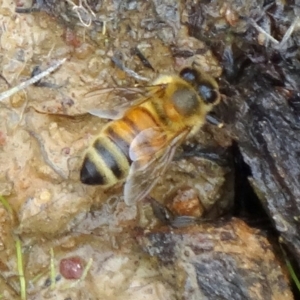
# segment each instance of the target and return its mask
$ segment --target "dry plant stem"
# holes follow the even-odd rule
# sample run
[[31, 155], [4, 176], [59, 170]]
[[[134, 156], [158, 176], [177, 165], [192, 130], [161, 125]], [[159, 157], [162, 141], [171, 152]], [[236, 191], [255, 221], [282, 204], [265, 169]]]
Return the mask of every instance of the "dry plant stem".
[[30, 85], [35, 83], [40, 80], [44, 77], [48, 75], [52, 72], [54, 71], [66, 61], [66, 58], [60, 60], [54, 64], [44, 71], [40, 73], [26, 81], [21, 83], [18, 85], [0, 94], [0, 101], [2, 101], [8, 97], [9, 97], [18, 92], [24, 89]]
[[30, 284], [34, 285], [33, 284], [35, 283], [49, 271], [47, 270], [45, 270], [45, 271], [38, 274], [32, 279], [30, 280]]
[[[295, 284], [298, 290], [300, 291], [300, 282], [298, 278], [290, 261], [288, 257], [286, 252], [281, 244], [279, 244], [280, 247], [283, 254], [284, 259], [286, 263], [287, 268], [291, 277]], [[284, 242], [280, 239], [279, 242], [282, 243]]]
[[106, 33], [106, 23], [108, 22], [104, 21], [103, 22], [102, 33], [103, 37]]
[[26, 283], [24, 275], [23, 263], [22, 250], [21, 242], [19, 238], [18, 239], [17, 237], [15, 245], [16, 244], [17, 261], [18, 275], [19, 273], [20, 286], [21, 300], [26, 300]]
[[50, 288], [53, 290], [55, 289], [56, 279], [55, 281], [56, 274], [55, 274], [54, 257], [54, 251], [52, 247], [50, 250], [50, 278], [51, 284]]
[[[73, 9], [76, 13], [80, 21], [83, 26], [88, 27], [91, 25], [92, 21], [92, 17], [96, 17], [95, 13], [93, 11], [88, 4], [86, 0], [81, 0], [79, 1], [79, 5], [76, 5], [73, 1], [69, 0], [67, 0], [68, 3], [73, 6]], [[87, 15], [89, 16], [89, 18], [87, 22], [82, 19], [82, 16], [80, 11], [81, 11]], [[87, 9], [83, 6], [83, 2], [87, 8]]]
[[87, 275], [88, 272], [93, 262], [93, 260], [94, 259], [90, 258], [86, 266], [83, 271], [82, 276], [71, 285], [70, 287], [72, 287], [76, 285], [80, 282], [84, 280]]
[[250, 21], [251, 25], [261, 33], [265, 35], [275, 46], [274, 48], [278, 49], [282, 49], [288, 40], [291, 36], [299, 22], [300, 18], [298, 15], [285, 33], [281, 41], [280, 42], [273, 37], [268, 33], [253, 20], [251, 18]]
[[296, 26], [298, 25], [300, 18], [299, 16], [297, 16], [284, 35], [278, 47], [279, 48], [283, 48], [283, 47], [286, 43], [294, 31]]
[[7, 210], [10, 215], [13, 215], [13, 212], [11, 207], [7, 200], [1, 195], [0, 196], [0, 201], [6, 210]]
[[261, 27], [258, 25], [257, 24], [253, 19], [250, 19], [250, 24], [261, 33], [262, 33], [272, 42], [276, 45], [280, 44], [279, 43], [279, 41], [277, 40], [268, 33]]

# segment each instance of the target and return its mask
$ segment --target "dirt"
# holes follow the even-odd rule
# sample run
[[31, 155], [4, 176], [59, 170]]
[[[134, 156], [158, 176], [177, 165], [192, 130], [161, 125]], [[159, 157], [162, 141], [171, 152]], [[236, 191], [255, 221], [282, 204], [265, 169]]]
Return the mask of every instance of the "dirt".
[[[21, 240], [27, 299], [187, 299], [216, 299], [210, 288], [200, 284], [218, 272], [229, 272], [228, 279], [234, 285], [243, 280], [248, 299], [292, 299], [285, 270], [268, 241], [257, 231], [248, 228], [243, 222], [234, 220], [223, 228], [216, 220], [232, 209], [235, 193], [233, 158], [228, 148], [232, 143], [232, 133], [208, 124], [179, 150], [166, 173], [160, 179], [151, 196], [176, 217], [191, 216], [181, 229], [173, 229], [170, 224], [163, 226], [153, 211], [153, 203], [147, 199], [139, 201], [136, 206], [127, 206], [123, 200], [122, 185], [106, 190], [100, 187], [85, 186], [79, 180], [79, 171], [86, 148], [108, 121], [88, 114], [87, 109], [94, 106], [109, 107], [113, 105], [107, 99], [87, 98], [86, 94], [97, 89], [112, 87], [128, 87], [148, 85], [160, 74], [172, 74], [194, 61], [200, 64], [205, 71], [218, 78], [222, 73], [222, 66], [204, 39], [191, 33], [190, 18], [193, 14], [190, 3], [169, 1], [15, 1], [2, 0], [0, 11], [0, 25], [1, 66], [0, 91], [6, 91], [31, 77], [34, 71], [44, 70], [60, 59], [68, 58], [58, 69], [37, 83], [0, 102], [0, 194], [8, 202], [8, 206], [0, 206], [0, 299], [19, 299], [22, 293], [16, 255], [16, 239]], [[154, 245], [145, 244], [153, 232], [164, 232], [158, 239], [168, 248], [178, 244], [179, 251], [172, 256], [161, 257], [160, 243], [154, 253], [150, 248]], [[208, 250], [208, 263], [201, 266], [206, 254], [197, 243], [203, 239], [213, 239]], [[235, 13], [227, 11], [216, 25], [222, 26], [222, 21], [232, 25], [236, 24]], [[223, 276], [215, 278], [211, 286], [229, 287]], [[192, 251], [186, 260], [184, 250], [192, 234]], [[217, 243], [218, 237], [226, 236], [230, 231], [230, 244], [225, 241]], [[253, 249], [243, 261], [243, 253], [247, 251], [248, 241]], [[230, 295], [235, 300], [245, 292], [239, 290]], [[203, 217], [209, 220], [208, 225], [195, 225]], [[74, 263], [72, 276], [67, 274], [68, 263]], [[266, 281], [269, 289], [264, 290], [262, 281]], [[166, 267], [158, 260], [169, 260]], [[233, 277], [231, 272], [232, 264], [236, 264]], [[177, 240], [169, 245], [169, 238]], [[231, 263], [223, 268], [223, 261]], [[214, 15], [212, 10], [207, 10], [208, 15]], [[264, 248], [268, 255], [264, 261]], [[211, 267], [215, 259], [219, 264]], [[171, 276], [178, 268], [180, 273]], [[235, 262], [235, 252], [240, 254]], [[227, 294], [231, 293], [232, 285]]]

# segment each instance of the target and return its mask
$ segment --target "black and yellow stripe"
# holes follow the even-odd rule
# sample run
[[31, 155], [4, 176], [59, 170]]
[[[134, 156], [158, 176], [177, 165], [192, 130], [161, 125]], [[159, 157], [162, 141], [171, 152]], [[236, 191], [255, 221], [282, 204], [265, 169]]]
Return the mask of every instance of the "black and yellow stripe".
[[[129, 169], [132, 161], [129, 156], [129, 149], [132, 142], [137, 135], [145, 129], [161, 126], [161, 125], [153, 115], [154, 114], [145, 107], [137, 107], [128, 111], [122, 119], [111, 122], [105, 127], [98, 138], [94, 142], [87, 152], [80, 173], [81, 182], [91, 185], [98, 185], [111, 186], [120, 181], [124, 180], [128, 174]], [[147, 141], [147, 146], [151, 148], [151, 141]]]
[[154, 101], [147, 103], [147, 105], [148, 110], [152, 113], [152, 116], [156, 116], [156, 122], [159, 123], [160, 126], [168, 126], [170, 122], [170, 121], [165, 111], [163, 106], [158, 101]]
[[93, 144], [88, 150], [82, 166], [80, 177], [82, 182], [86, 184], [95, 185], [101, 185], [110, 186], [122, 180], [127, 176], [130, 164], [126, 155], [119, 149], [117, 145], [106, 136], [102, 134], [95, 140]]

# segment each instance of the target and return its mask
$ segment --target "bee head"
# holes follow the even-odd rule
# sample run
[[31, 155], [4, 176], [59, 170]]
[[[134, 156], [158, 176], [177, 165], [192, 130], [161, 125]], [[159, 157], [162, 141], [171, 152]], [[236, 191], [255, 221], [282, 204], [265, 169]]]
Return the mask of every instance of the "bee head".
[[214, 78], [213, 78], [206, 74], [202, 73], [194, 68], [189, 67], [185, 67], [187, 68], [182, 69], [180, 73], [179, 72], [180, 77], [192, 85], [197, 92], [200, 97], [206, 104], [210, 104], [214, 105], [218, 103], [220, 100], [220, 94], [218, 89], [218, 85]]

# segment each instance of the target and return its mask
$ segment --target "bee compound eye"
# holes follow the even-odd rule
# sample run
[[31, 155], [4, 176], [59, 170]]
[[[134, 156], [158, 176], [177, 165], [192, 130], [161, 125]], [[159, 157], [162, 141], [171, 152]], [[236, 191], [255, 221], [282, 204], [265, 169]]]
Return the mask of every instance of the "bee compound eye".
[[217, 102], [218, 101], [220, 97], [219, 93], [214, 87], [207, 83], [205, 83], [199, 85], [197, 91], [198, 89], [198, 93], [203, 100], [204, 101], [209, 104], [213, 104]]
[[182, 69], [179, 74], [180, 77], [186, 81], [190, 83], [195, 83], [198, 79], [198, 75], [197, 71], [191, 68], [187, 68], [189, 67]]

